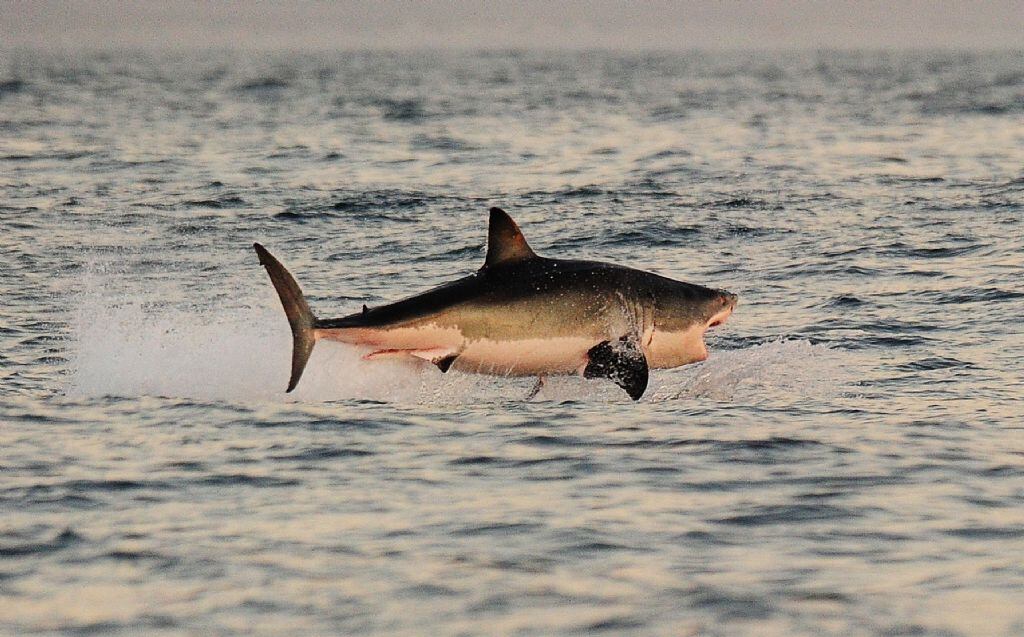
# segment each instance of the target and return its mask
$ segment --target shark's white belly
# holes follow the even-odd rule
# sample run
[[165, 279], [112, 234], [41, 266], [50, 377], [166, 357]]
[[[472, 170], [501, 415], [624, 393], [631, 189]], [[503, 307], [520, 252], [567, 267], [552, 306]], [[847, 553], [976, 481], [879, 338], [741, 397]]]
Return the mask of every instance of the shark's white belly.
[[587, 351], [595, 345], [593, 338], [577, 337], [559, 337], [504, 341], [497, 341], [486, 339], [467, 341], [453, 366], [458, 370], [497, 375], [552, 375], [581, 373], [587, 362]]
[[364, 357], [368, 360], [386, 357], [407, 356], [435, 362], [449, 356], [456, 356], [452, 367], [461, 371], [497, 375], [551, 375], [580, 373], [587, 363], [587, 351], [597, 343], [591, 337], [560, 337], [512, 340], [466, 339], [458, 329], [430, 326], [411, 328], [380, 329], [356, 328], [318, 331], [317, 337], [370, 348], [370, 352]]

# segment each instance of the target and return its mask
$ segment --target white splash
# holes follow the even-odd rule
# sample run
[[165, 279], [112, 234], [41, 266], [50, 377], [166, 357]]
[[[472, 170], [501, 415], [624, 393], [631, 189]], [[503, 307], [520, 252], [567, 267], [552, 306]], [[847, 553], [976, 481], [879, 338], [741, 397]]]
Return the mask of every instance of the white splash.
[[844, 357], [842, 353], [826, 346], [813, 344], [807, 341], [777, 340], [743, 349], [712, 352], [712, 357], [702, 363], [674, 370], [656, 378], [658, 384], [649, 389], [651, 400], [662, 401], [701, 398], [726, 401], [758, 395], [786, 393], [792, 397], [825, 396], [839, 392], [843, 386]]
[[71, 337], [68, 341], [69, 381], [64, 392], [73, 397], [120, 396], [153, 396], [238, 401], [320, 402], [345, 399], [361, 399], [408, 403], [465, 402], [479, 399], [481, 392], [489, 396], [486, 400], [502, 400], [508, 397], [494, 379], [464, 374], [443, 374], [429, 363], [411, 364], [401, 360], [361, 361], [362, 352], [350, 346], [326, 341], [317, 343], [298, 388], [288, 395], [284, 391], [290, 370], [291, 338], [286, 319], [272, 297], [266, 306], [222, 309], [162, 307], [139, 301], [114, 304], [107, 295], [92, 289], [81, 294], [71, 320]]

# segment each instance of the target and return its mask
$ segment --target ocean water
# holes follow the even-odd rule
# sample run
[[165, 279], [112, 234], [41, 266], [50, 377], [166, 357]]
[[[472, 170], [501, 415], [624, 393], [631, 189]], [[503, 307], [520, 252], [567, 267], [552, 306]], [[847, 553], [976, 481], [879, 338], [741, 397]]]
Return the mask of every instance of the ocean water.
[[[1024, 627], [1024, 54], [1007, 53], [699, 53], [651, 55], [586, 52], [247, 54], [243, 52], [66, 54], [0, 53], [0, 602], [0, 632], [16, 635], [1022, 635]], [[250, 244], [262, 242], [291, 268], [318, 314], [325, 317], [392, 300], [475, 270], [483, 261], [487, 208], [506, 208], [542, 255], [611, 261], [737, 292], [741, 302], [729, 322], [709, 333], [709, 361], [654, 374], [649, 392], [636, 404], [611, 383], [560, 377], [527, 402], [531, 380], [484, 377], [360, 360], [358, 350], [320, 343], [297, 392], [285, 396], [290, 340], [283, 313]]]

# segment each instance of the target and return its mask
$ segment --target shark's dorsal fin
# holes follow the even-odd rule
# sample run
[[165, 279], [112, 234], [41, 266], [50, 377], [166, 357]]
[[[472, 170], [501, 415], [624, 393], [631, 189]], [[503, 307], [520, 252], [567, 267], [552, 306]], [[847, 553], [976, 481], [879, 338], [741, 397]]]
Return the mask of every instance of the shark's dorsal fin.
[[491, 207], [490, 213], [487, 254], [485, 261], [485, 267], [514, 262], [536, 257], [516, 223], [506, 212], [499, 208]]

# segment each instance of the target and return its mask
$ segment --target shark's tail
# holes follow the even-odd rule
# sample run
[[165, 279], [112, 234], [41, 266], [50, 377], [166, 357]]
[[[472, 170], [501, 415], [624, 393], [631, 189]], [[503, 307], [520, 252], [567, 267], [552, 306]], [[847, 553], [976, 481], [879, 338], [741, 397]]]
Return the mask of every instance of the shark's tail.
[[301, 290], [295, 280], [285, 267], [259, 243], [254, 243], [253, 247], [258, 255], [260, 264], [265, 267], [279, 296], [291, 327], [293, 338], [293, 348], [290, 380], [286, 391], [291, 392], [297, 385], [316, 342], [314, 327], [316, 319], [305, 300]]

